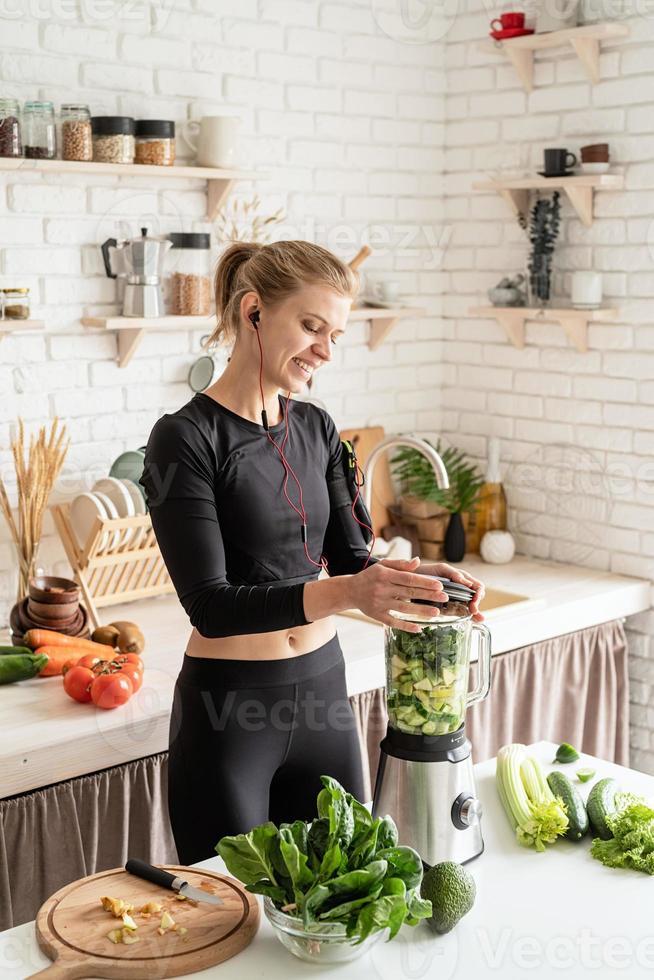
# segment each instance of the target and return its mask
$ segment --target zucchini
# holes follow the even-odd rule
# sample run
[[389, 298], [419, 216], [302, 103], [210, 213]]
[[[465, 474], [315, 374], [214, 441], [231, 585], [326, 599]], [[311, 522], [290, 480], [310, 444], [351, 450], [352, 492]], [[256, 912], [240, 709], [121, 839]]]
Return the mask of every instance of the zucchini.
[[572, 841], [580, 841], [588, 832], [589, 820], [587, 812], [582, 799], [575, 787], [564, 773], [557, 771], [552, 771], [547, 777], [547, 782], [554, 795], [560, 798], [564, 804], [569, 823], [568, 828], [564, 836]]
[[618, 787], [616, 780], [610, 777], [606, 777], [594, 785], [589, 794], [586, 807], [591, 826], [597, 835], [603, 840], [610, 840], [613, 835], [606, 821], [606, 816], [615, 812], [615, 797]]
[[12, 646], [0, 646], [0, 656], [7, 655], [34, 655], [34, 650], [26, 646]]
[[38, 675], [48, 662], [48, 656], [41, 654], [35, 654], [32, 650], [29, 655], [20, 654], [10, 655], [5, 655], [0, 658], [0, 684], [6, 684], [29, 679]]

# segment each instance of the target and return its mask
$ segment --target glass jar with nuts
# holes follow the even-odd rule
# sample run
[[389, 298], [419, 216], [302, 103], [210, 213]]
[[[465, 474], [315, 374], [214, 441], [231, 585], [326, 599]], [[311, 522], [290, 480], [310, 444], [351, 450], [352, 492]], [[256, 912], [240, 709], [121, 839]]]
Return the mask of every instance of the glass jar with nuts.
[[79, 104], [62, 104], [60, 112], [60, 143], [63, 160], [89, 161], [93, 160], [92, 130], [90, 114], [88, 106]]
[[172, 166], [175, 159], [175, 123], [171, 120], [158, 120], [144, 119], [136, 121], [135, 144], [135, 163], [140, 164], [163, 166]]
[[2, 302], [2, 319], [23, 320], [28, 319], [30, 314], [30, 307], [29, 288], [5, 288], [0, 291]]
[[172, 315], [193, 316], [208, 316], [211, 310], [210, 237], [208, 233], [193, 232], [191, 233], [173, 233], [168, 236], [173, 245], [169, 253], [169, 267], [172, 271], [169, 288], [171, 311]]
[[132, 117], [120, 116], [91, 116], [93, 148], [93, 161], [117, 164], [132, 164], [134, 160], [135, 142], [134, 144], [135, 121]]

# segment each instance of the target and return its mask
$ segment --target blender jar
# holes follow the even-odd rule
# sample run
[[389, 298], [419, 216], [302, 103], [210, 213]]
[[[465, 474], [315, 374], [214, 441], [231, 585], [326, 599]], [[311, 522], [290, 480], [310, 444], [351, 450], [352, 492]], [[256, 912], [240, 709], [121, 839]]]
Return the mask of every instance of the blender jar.
[[[436, 736], [454, 733], [464, 724], [466, 707], [487, 697], [490, 686], [490, 633], [483, 624], [473, 622], [468, 605], [474, 594], [470, 589], [446, 579], [440, 579], [448, 596], [448, 602], [444, 604], [425, 600], [412, 600], [419, 610], [410, 614], [393, 611], [395, 617], [424, 625], [420, 633], [411, 633], [385, 625], [385, 644], [387, 687], [387, 706], [390, 726], [407, 734], [421, 736]], [[474, 691], [468, 691], [471, 641], [474, 632], [479, 636], [479, 679]], [[420, 612], [419, 605], [439, 607], [441, 611], [436, 620]]]

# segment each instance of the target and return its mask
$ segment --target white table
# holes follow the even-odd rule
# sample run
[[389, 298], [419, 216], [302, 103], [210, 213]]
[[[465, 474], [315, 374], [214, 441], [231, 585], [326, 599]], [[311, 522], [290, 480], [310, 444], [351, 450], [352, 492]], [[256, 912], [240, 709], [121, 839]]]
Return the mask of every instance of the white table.
[[[349, 964], [323, 969], [331, 980], [358, 980], [365, 975], [383, 980], [515, 980], [521, 978], [629, 978], [651, 977], [654, 970], [654, 927], [651, 912], [654, 880], [643, 873], [606, 868], [589, 855], [589, 837], [578, 845], [562, 840], [542, 854], [518, 846], [498, 799], [494, 781], [495, 763], [493, 759], [476, 766], [477, 789], [484, 808], [483, 825], [486, 852], [468, 866], [477, 883], [477, 902], [472, 910], [449, 935], [437, 937], [424, 923], [415, 928], [404, 927], [390, 944], [381, 940], [364, 957]], [[318, 976], [321, 971], [293, 957], [280, 945], [263, 915], [260, 930], [251, 945], [237, 957], [194, 976], [227, 980], [291, 980]], [[0, 980], [22, 980], [48, 965], [48, 959], [38, 950], [32, 922], [0, 934]], [[584, 765], [597, 769], [597, 777], [615, 776], [623, 786], [654, 800], [654, 778], [583, 755], [581, 761], [567, 768], [568, 773]], [[549, 768], [565, 768], [550, 765], [556, 747], [544, 741], [532, 746], [532, 752]], [[217, 857], [197, 866], [225, 871], [222, 861]], [[589, 784], [580, 788], [585, 796]]]

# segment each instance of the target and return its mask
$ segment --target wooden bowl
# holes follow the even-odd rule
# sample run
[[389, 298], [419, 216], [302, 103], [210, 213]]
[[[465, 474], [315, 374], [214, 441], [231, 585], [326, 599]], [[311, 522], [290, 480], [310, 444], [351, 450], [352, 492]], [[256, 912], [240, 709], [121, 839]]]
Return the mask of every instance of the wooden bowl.
[[29, 596], [36, 601], [53, 604], [67, 604], [79, 599], [80, 591], [78, 584], [69, 579], [53, 576], [36, 576], [29, 580], [28, 589]]
[[54, 623], [69, 623], [75, 618], [79, 605], [79, 601], [63, 604], [41, 603], [29, 597], [26, 608], [27, 615], [36, 620], [41, 620]]

